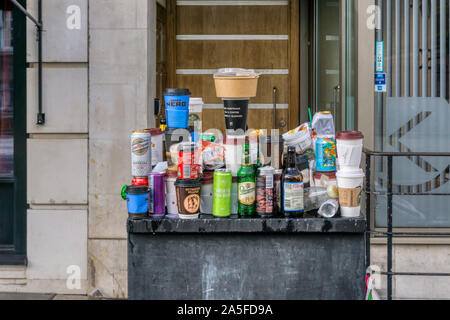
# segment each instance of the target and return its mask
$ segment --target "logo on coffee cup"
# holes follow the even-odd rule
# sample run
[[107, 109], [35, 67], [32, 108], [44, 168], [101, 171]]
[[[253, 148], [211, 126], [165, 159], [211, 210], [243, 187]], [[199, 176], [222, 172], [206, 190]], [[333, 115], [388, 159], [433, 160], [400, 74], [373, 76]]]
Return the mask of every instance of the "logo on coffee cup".
[[198, 194], [193, 194], [188, 196], [187, 196], [184, 201], [184, 206], [186, 211], [193, 214], [197, 213], [199, 209], [200, 203], [200, 198]]

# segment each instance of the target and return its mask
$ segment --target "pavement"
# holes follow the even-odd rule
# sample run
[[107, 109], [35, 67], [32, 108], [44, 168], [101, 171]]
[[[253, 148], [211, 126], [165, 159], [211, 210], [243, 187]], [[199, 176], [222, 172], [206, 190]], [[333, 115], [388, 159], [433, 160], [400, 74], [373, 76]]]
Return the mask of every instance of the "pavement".
[[85, 295], [66, 295], [52, 294], [30, 293], [0, 293], [0, 300], [97, 300], [101, 299], [97, 297], [92, 297]]

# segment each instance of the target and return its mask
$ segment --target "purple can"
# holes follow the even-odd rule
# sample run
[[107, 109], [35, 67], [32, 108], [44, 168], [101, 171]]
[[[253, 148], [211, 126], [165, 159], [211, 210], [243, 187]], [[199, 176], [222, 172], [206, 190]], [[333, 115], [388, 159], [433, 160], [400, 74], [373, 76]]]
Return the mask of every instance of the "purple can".
[[149, 184], [151, 200], [149, 202], [149, 212], [150, 216], [158, 218], [164, 217], [165, 213], [165, 173], [151, 173], [149, 177]]

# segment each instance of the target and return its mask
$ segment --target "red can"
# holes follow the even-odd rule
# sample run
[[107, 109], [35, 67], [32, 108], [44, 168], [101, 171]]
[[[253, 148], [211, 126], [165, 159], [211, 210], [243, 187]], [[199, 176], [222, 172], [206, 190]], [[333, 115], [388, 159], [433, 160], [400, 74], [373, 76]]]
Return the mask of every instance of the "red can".
[[149, 185], [149, 181], [148, 177], [134, 177], [132, 181], [132, 186], [144, 186], [148, 187]]
[[200, 176], [201, 169], [199, 149], [196, 143], [183, 143], [179, 145], [178, 150], [178, 179], [198, 179]]

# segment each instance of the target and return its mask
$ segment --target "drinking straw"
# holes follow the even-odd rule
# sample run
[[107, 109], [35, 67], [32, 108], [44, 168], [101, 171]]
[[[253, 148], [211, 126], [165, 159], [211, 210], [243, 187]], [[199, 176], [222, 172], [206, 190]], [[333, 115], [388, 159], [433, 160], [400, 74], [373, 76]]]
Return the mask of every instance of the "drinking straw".
[[308, 110], [310, 122], [312, 126], [312, 118], [311, 109], [308, 105]]

